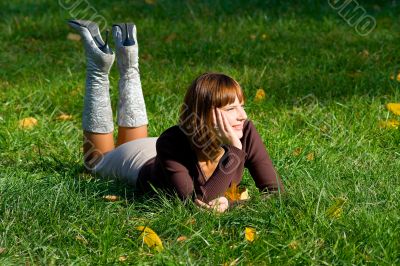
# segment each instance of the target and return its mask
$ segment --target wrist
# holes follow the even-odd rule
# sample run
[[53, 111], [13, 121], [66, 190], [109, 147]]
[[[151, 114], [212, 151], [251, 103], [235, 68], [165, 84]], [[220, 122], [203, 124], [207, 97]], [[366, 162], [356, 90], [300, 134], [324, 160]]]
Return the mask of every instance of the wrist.
[[242, 143], [239, 141], [235, 142], [234, 141], [231, 145], [241, 150], [242, 150]]

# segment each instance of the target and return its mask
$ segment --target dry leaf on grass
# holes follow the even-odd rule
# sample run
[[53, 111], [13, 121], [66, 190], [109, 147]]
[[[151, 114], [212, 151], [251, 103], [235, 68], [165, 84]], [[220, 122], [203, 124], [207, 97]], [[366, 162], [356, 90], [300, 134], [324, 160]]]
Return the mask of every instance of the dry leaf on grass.
[[343, 206], [347, 200], [346, 198], [340, 197], [338, 198], [336, 198], [334, 203], [331, 207], [330, 206], [326, 212], [326, 215], [327, 217], [337, 219], [341, 217], [343, 210]]
[[28, 118], [21, 119], [19, 122], [19, 128], [24, 129], [31, 129], [38, 124], [38, 123], [37, 119], [36, 119], [32, 117], [26, 117]]
[[187, 240], [187, 237], [183, 235], [181, 236], [180, 236], [175, 240], [178, 242], [182, 242]]
[[238, 263], [240, 259], [238, 258], [236, 258], [236, 259], [230, 262], [226, 262], [222, 265], [225, 266], [236, 266]]
[[57, 120], [64, 121], [70, 120], [72, 119], [72, 115], [64, 114], [65, 113], [61, 114], [57, 117]]
[[88, 245], [88, 241], [83, 235], [79, 234], [75, 237], [76, 240], [86, 245], [87, 243]]
[[299, 246], [299, 242], [295, 240], [291, 241], [288, 245], [288, 248], [292, 250], [297, 250]]
[[141, 231], [141, 233], [139, 237], [143, 239], [143, 241], [148, 247], [153, 248], [159, 252], [163, 250], [163, 245], [161, 240], [159, 237], [153, 230], [146, 226], [138, 226], [136, 229], [140, 231]]
[[120, 262], [125, 262], [127, 260], [127, 256], [125, 255], [121, 256], [120, 255], [118, 259], [119, 261]]
[[315, 158], [315, 153], [313, 152], [309, 152], [311, 153], [308, 153], [306, 157], [308, 161], [313, 161]]
[[366, 58], [369, 57], [369, 51], [365, 49], [360, 53], [362, 57]]
[[388, 103], [386, 106], [389, 111], [396, 115], [400, 115], [400, 103]]
[[257, 90], [254, 98], [254, 101], [259, 102], [264, 100], [266, 96], [265, 91], [261, 88]]
[[0, 247], [0, 255], [6, 252], [6, 248]]
[[145, 3], [149, 5], [155, 5], [156, 4], [156, 0], [145, 0]]
[[184, 223], [188, 225], [188, 224], [192, 225], [196, 224], [196, 219], [194, 218], [190, 218]]
[[81, 40], [81, 36], [78, 34], [72, 33], [68, 33], [67, 38], [68, 40], [75, 41], [79, 41]]
[[250, 37], [251, 40], [254, 40], [258, 37], [254, 34], [251, 34]]
[[103, 199], [107, 201], [114, 202], [120, 200], [120, 197], [116, 195], [107, 195], [103, 196]]
[[229, 200], [234, 201], [242, 200], [246, 200], [250, 199], [247, 188], [238, 186], [233, 182], [226, 192], [224, 196]]
[[400, 121], [398, 121], [394, 119], [389, 119], [391, 120], [384, 121], [380, 121], [379, 126], [380, 128], [389, 129], [394, 129], [392, 128], [396, 129], [399, 128], [400, 124]]
[[171, 43], [172, 42], [177, 38], [177, 34], [174, 32], [165, 37], [164, 41], [167, 43]]
[[255, 228], [250, 227], [246, 227], [245, 230], [245, 238], [248, 242], [252, 242], [256, 239], [257, 233], [255, 229]]
[[391, 80], [395, 80], [396, 79], [399, 83], [400, 81], [400, 73], [396, 74], [396, 78], [395, 75], [392, 74], [390, 77]]
[[294, 149], [293, 152], [293, 156], [297, 156], [296, 157], [300, 155], [302, 152], [302, 148], [298, 147]]

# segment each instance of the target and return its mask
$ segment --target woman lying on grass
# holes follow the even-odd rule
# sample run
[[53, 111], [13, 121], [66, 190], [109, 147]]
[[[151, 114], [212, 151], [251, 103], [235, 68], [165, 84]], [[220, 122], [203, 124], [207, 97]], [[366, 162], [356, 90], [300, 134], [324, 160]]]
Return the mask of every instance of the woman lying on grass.
[[142, 191], [152, 190], [152, 186], [174, 192], [182, 199], [192, 198], [198, 206], [222, 212], [228, 209], [230, 203], [224, 195], [230, 186], [238, 185], [242, 179], [244, 167], [248, 168], [259, 190], [272, 193], [284, 191], [282, 183], [274, 168], [267, 152], [259, 135], [243, 109], [244, 97], [242, 89], [236, 81], [227, 75], [215, 73], [206, 73], [195, 79], [187, 91], [182, 108], [179, 123], [163, 132], [159, 138], [148, 137], [147, 130], [148, 121], [141, 86], [138, 64], [138, 45], [136, 37], [136, 27], [132, 24], [113, 24], [113, 36], [115, 40], [117, 61], [120, 75], [119, 86], [118, 119], [118, 131], [117, 148], [114, 148], [112, 111], [109, 94], [109, 84], [108, 75], [115, 56], [107, 44], [103, 42], [97, 24], [88, 21], [72, 20], [68, 24], [80, 33], [84, 44], [87, 62], [87, 73], [83, 115], [84, 144], [85, 164], [93, 173], [104, 177], [122, 180]]

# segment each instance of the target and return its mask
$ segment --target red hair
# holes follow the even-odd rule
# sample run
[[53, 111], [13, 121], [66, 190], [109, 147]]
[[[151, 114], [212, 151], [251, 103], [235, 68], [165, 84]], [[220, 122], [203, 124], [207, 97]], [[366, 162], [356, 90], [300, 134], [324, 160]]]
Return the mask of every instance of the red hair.
[[213, 160], [217, 157], [219, 149], [222, 144], [218, 137], [213, 130], [213, 109], [225, 106], [234, 102], [237, 96], [240, 102], [244, 102], [244, 95], [239, 83], [232, 78], [224, 74], [218, 73], [205, 73], [196, 78], [189, 87], [186, 93], [180, 115], [180, 120], [179, 124], [181, 129], [188, 137], [193, 149], [210, 160]]

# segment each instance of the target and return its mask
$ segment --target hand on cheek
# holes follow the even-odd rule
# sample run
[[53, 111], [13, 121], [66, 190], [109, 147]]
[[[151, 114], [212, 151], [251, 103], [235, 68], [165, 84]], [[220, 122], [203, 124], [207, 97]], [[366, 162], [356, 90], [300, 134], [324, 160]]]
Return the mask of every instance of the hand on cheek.
[[217, 125], [213, 128], [215, 129], [217, 134], [221, 139], [221, 141], [225, 144], [229, 144], [241, 149], [242, 147], [240, 140], [237, 136], [229, 122], [225, 114], [225, 111], [221, 110], [222, 109], [215, 108], [214, 112], [213, 113], [214, 125]]

